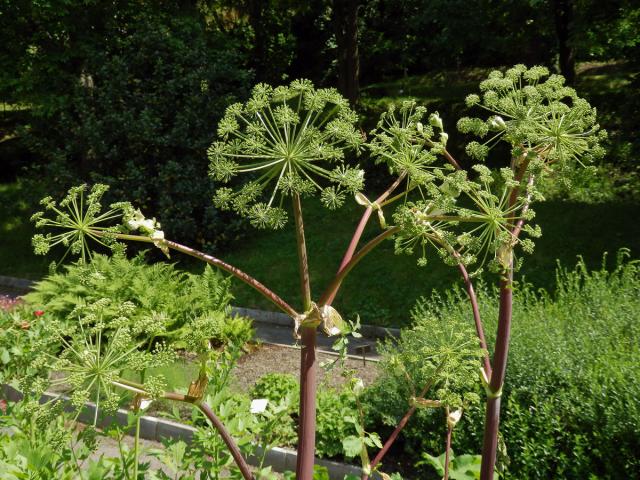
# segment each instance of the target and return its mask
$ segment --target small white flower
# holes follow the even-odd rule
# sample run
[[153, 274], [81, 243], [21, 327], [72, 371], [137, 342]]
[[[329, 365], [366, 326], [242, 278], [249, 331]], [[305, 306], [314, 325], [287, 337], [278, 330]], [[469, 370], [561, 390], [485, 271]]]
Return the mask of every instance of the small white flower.
[[266, 409], [268, 403], [268, 399], [256, 399], [251, 402], [250, 411], [250, 413], [254, 414], [263, 413]]
[[355, 395], [360, 395], [364, 390], [364, 384], [362, 379], [358, 378], [354, 383], [353, 390]]
[[439, 112], [433, 112], [429, 117], [429, 122], [433, 127], [437, 128], [442, 131], [443, 129], [443, 122], [441, 118], [438, 113]]

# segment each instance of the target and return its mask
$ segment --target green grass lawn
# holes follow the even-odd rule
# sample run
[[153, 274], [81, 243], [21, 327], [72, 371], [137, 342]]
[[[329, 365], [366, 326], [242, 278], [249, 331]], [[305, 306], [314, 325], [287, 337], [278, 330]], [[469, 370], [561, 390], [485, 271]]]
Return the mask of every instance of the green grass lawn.
[[[519, 274], [538, 287], [550, 289], [555, 285], [556, 258], [564, 265], [571, 266], [575, 264], [578, 256], [582, 254], [588, 266], [596, 268], [600, 263], [604, 251], [613, 252], [622, 247], [628, 247], [636, 257], [640, 251], [640, 225], [632, 220], [640, 214], [640, 205], [632, 203], [583, 204], [555, 201], [536, 205], [537, 219], [543, 230], [543, 237], [538, 239], [535, 254], [525, 257], [524, 266]], [[364, 323], [387, 325], [401, 325], [407, 322], [409, 310], [418, 297], [431, 294], [433, 290], [442, 292], [460, 281], [458, 270], [444, 265], [435, 255], [426, 267], [417, 267], [415, 257], [393, 255], [393, 243], [389, 241], [383, 244], [360, 263], [344, 283], [334, 305], [343, 313], [350, 316], [358, 313]], [[254, 275], [268, 285], [273, 285], [276, 292], [294, 305], [300, 305], [299, 285], [293, 228], [290, 224], [286, 229], [276, 232], [257, 232], [224, 256], [228, 261]], [[308, 204], [305, 216], [313, 296], [318, 297], [335, 272], [362, 210], [353, 206], [344, 207], [338, 214], [331, 214], [314, 202]], [[236, 304], [255, 308], [270, 308], [268, 302], [245, 285], [237, 285], [234, 290]], [[376, 221], [371, 221], [366, 237], [371, 237], [379, 228]]]
[[31, 279], [40, 279], [48, 270], [48, 265], [52, 258], [36, 257], [33, 253], [30, 239], [34, 232], [33, 225], [29, 220], [32, 213], [28, 204], [24, 199], [26, 194], [21, 184], [17, 183], [0, 184], [0, 275], [13, 276]]

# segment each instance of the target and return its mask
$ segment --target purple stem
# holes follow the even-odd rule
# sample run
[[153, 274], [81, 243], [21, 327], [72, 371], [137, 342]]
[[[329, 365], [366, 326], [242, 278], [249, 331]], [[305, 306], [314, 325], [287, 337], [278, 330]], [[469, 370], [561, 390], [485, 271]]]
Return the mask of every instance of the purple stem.
[[[315, 457], [316, 409], [316, 373], [317, 369], [316, 346], [317, 326], [302, 326], [300, 330], [302, 343], [300, 369], [300, 399], [298, 445], [298, 450], [296, 470], [296, 478], [300, 480], [312, 480]], [[311, 307], [311, 294], [307, 255], [301, 204], [299, 195], [294, 195], [293, 202], [293, 207], [296, 226], [296, 238], [300, 273], [301, 291], [303, 302], [303, 311], [308, 311]]]

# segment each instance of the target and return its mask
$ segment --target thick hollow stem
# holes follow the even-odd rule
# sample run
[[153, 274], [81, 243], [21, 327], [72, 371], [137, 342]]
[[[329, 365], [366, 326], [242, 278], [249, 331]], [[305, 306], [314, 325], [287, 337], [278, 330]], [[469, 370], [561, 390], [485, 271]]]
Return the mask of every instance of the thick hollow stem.
[[317, 329], [313, 327], [301, 327], [301, 340], [302, 344], [301, 355], [300, 388], [300, 406], [299, 417], [298, 450], [296, 470], [296, 479], [313, 480], [313, 468], [315, 461], [316, 406], [316, 373], [317, 369], [316, 346]]
[[451, 448], [452, 438], [453, 426], [449, 425], [448, 424], [446, 439], [445, 463], [443, 480], [449, 480], [449, 467], [451, 459], [450, 460], [451, 452]]
[[[364, 231], [373, 211], [373, 206], [368, 206], [363, 213], [341, 262], [337, 273], [339, 274], [343, 268], [347, 265], [353, 256]], [[402, 182], [406, 176], [406, 172], [400, 175], [390, 186], [390, 187], [377, 198], [374, 203], [381, 207], [383, 203], [389, 196]], [[333, 301], [337, 292], [336, 291], [328, 298], [326, 304], [330, 305]]]
[[359, 262], [365, 256], [384, 240], [390, 237], [398, 231], [399, 231], [399, 227], [391, 227], [380, 234], [370, 241], [357, 252], [353, 256], [349, 262], [338, 272], [327, 288], [318, 302], [319, 305], [327, 305], [329, 298], [335, 297], [343, 280], [348, 274]]
[[[300, 369], [300, 399], [298, 445], [298, 450], [296, 470], [296, 479], [301, 480], [312, 480], [315, 457], [316, 409], [316, 372], [317, 368], [316, 351], [316, 342], [317, 330], [316, 326], [303, 326], [301, 328], [301, 344], [302, 342]], [[303, 220], [300, 199], [298, 195], [294, 195], [293, 202], [293, 208], [296, 226], [296, 235], [300, 277], [301, 293], [303, 301], [303, 311], [311, 309], [311, 290]]]
[[[256, 290], [279, 308], [292, 317], [296, 317], [297, 313], [289, 304], [259, 281], [237, 268], [215, 257], [172, 241], [166, 240], [164, 243], [171, 249], [180, 252], [198, 259], [218, 268], [222, 269]], [[116, 238], [123, 240], [135, 241], [147, 243], [154, 243], [154, 240], [148, 237], [138, 235], [116, 234]], [[102, 232], [91, 232], [99, 234]]]
[[253, 475], [247, 463], [241, 453], [235, 442], [225, 427], [212, 410], [209, 405], [204, 402], [197, 402], [196, 404], [218, 432], [229, 450], [244, 479], [249, 480], [253, 480]]
[[[493, 370], [487, 387], [488, 395], [486, 409], [481, 468], [481, 480], [493, 480], [495, 469], [499, 430], [501, 397], [507, 365], [513, 303], [513, 260], [512, 257], [500, 280], [500, 294], [498, 327], [493, 362]], [[528, 163], [524, 158], [518, 167], [515, 157], [512, 161], [512, 167], [516, 172], [516, 180], [520, 183], [527, 170]], [[514, 244], [521, 231], [524, 220], [520, 220], [511, 231]], [[513, 188], [509, 197], [509, 207], [516, 203], [519, 192], [519, 187]], [[522, 210], [523, 214], [529, 208], [530, 196], [528, 194]], [[529, 186], [533, 183], [534, 179], [531, 175], [528, 180]]]
[[500, 417], [500, 400], [506, 369], [509, 347], [513, 294], [512, 288], [513, 270], [511, 265], [500, 281], [500, 298], [498, 328], [496, 340], [493, 368], [488, 387], [489, 394], [487, 401], [482, 455], [481, 480], [492, 480], [495, 468]]

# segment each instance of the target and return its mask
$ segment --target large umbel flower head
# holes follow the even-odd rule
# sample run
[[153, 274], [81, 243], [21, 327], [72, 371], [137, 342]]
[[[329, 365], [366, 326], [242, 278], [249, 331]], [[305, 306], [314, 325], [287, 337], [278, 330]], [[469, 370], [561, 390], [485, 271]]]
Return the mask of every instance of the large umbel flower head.
[[523, 65], [517, 65], [505, 72], [494, 71], [480, 84], [481, 96], [477, 94], [469, 95], [466, 99], [467, 107], [478, 106], [494, 114], [486, 119], [464, 117], [459, 120], [458, 129], [464, 133], [472, 133], [482, 138], [483, 142], [473, 141], [467, 145], [467, 154], [478, 160], [484, 160], [492, 146], [502, 139], [511, 145], [514, 158], [525, 155], [544, 163], [546, 173], [554, 170], [565, 171], [573, 167], [575, 163], [584, 165], [603, 155], [604, 151], [599, 143], [606, 135], [596, 122], [596, 110], [584, 99], [579, 97], [574, 89], [565, 85], [565, 78], [559, 75], [550, 75], [546, 67], [536, 66], [528, 69]]
[[355, 193], [363, 188], [363, 171], [344, 165], [344, 151], [348, 148], [358, 150], [364, 140], [354, 125], [358, 117], [349, 107], [348, 102], [334, 89], [315, 89], [309, 80], [296, 80], [288, 86], [273, 87], [263, 84], [255, 86], [251, 97], [245, 104], [237, 103], [229, 106], [218, 128], [218, 140], [209, 147], [210, 174], [215, 180], [227, 182], [240, 173], [251, 173], [254, 177], [239, 189], [219, 188], [213, 200], [218, 208], [231, 209], [248, 218], [254, 226], [261, 228], [280, 228], [286, 223], [286, 213], [282, 208], [283, 196], [320, 194], [323, 202], [329, 208], [339, 207], [344, 201], [346, 193]]

